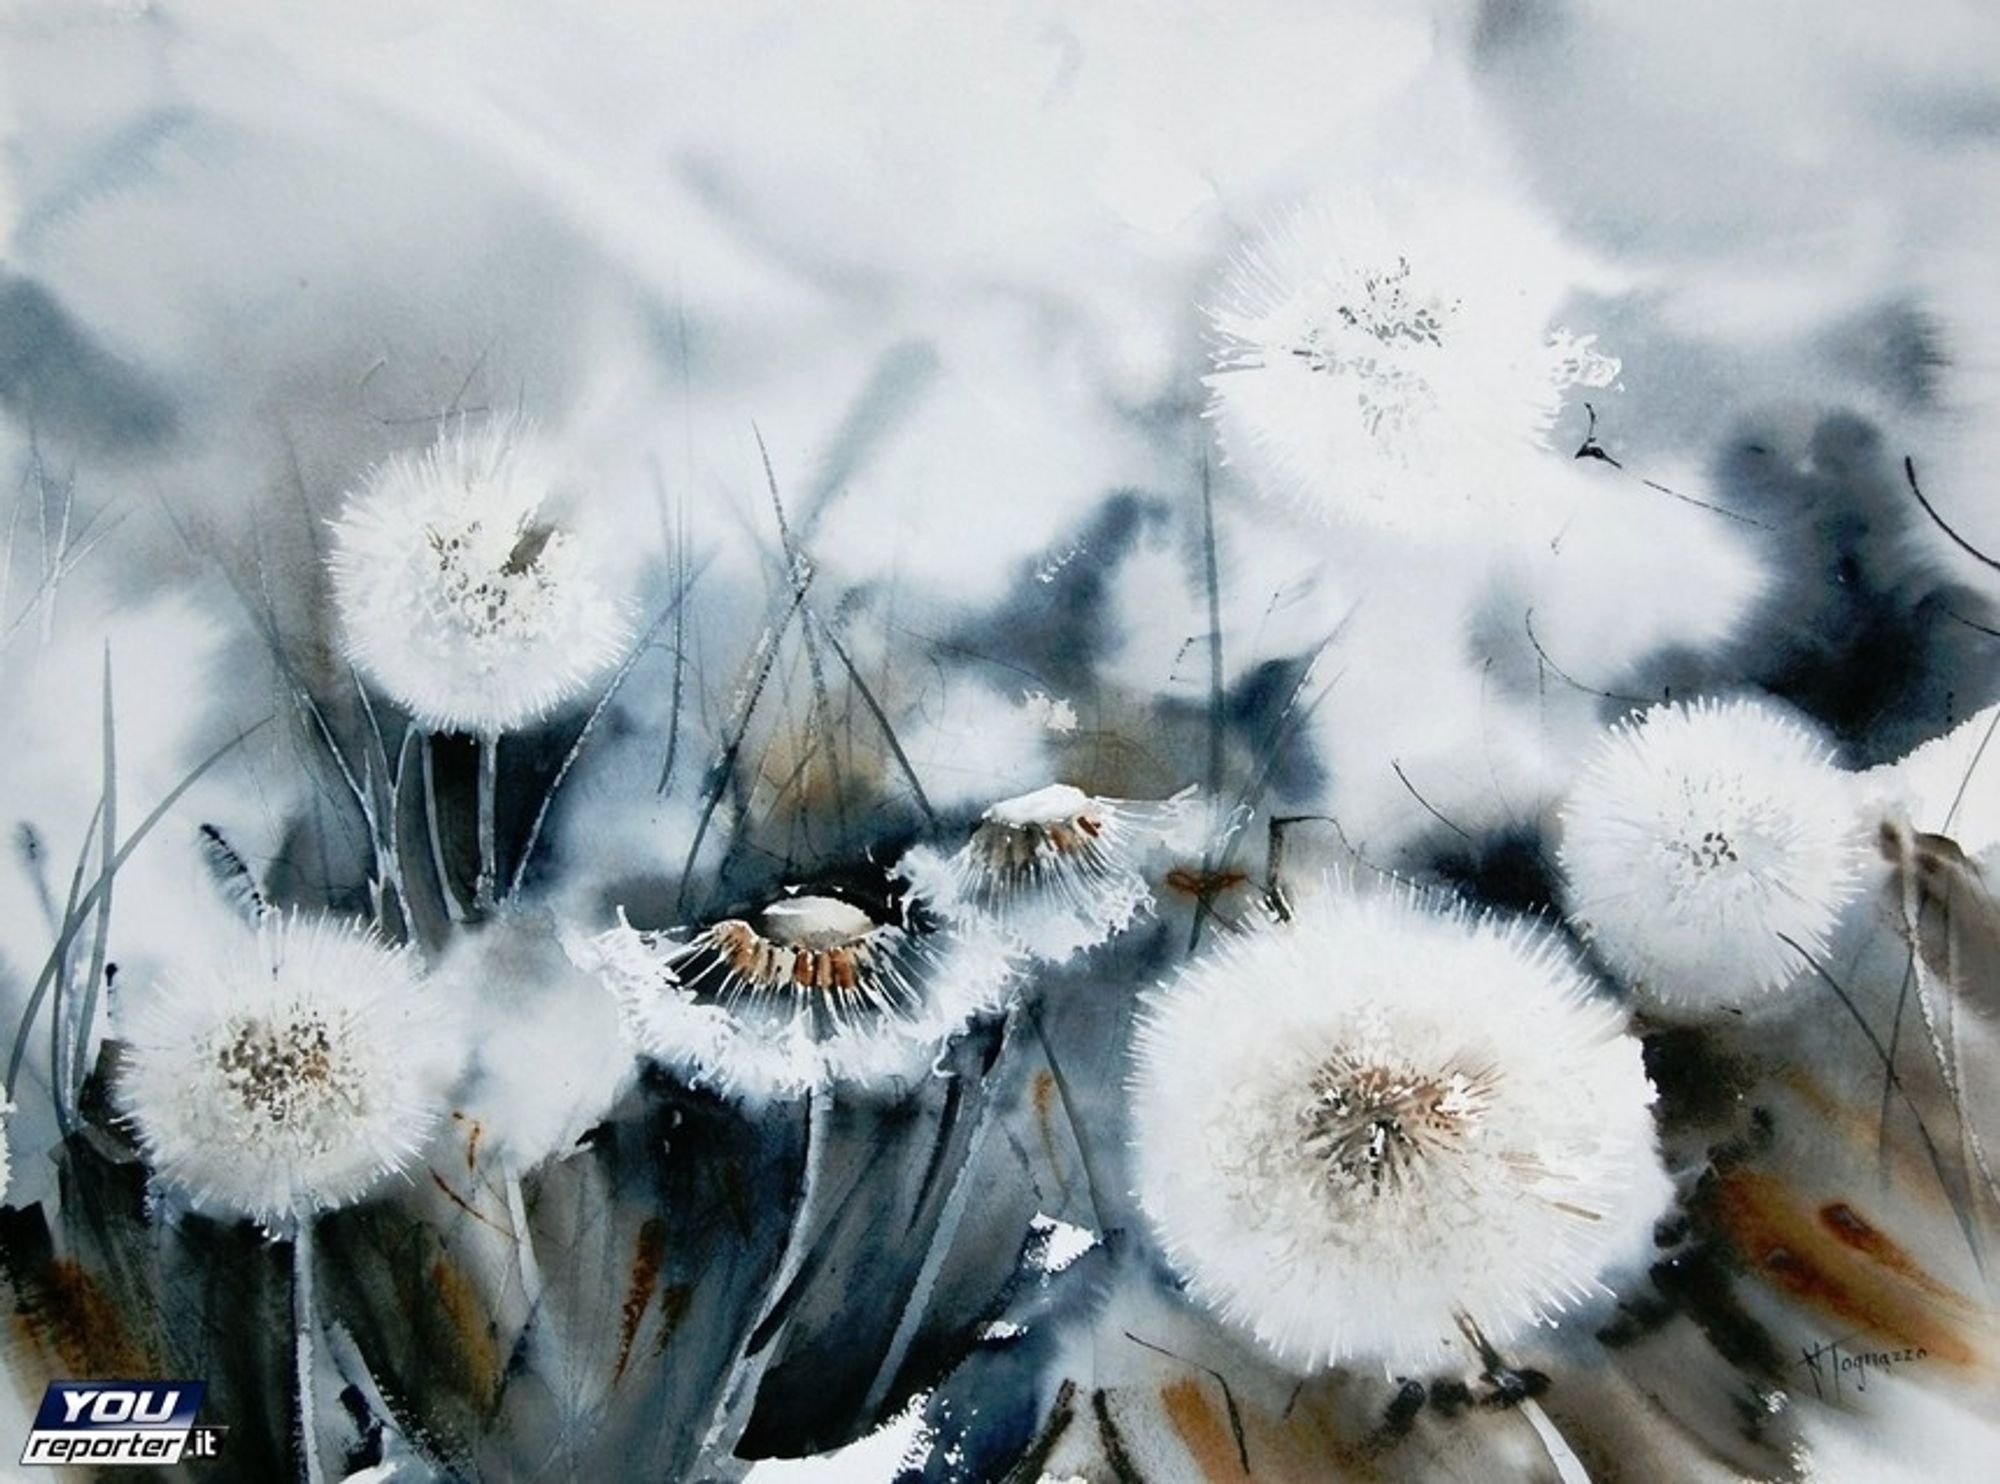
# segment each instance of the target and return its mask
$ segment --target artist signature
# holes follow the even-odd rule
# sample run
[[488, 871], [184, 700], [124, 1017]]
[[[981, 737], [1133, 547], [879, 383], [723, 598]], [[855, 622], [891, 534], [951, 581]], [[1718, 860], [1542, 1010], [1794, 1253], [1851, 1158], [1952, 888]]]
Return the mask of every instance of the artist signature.
[[1839, 1398], [1844, 1384], [1851, 1383], [1858, 1392], [1867, 1392], [1870, 1372], [1885, 1374], [1898, 1367], [1928, 1359], [1929, 1351], [1922, 1346], [1862, 1351], [1844, 1350], [1838, 1341], [1828, 1341], [1802, 1348], [1800, 1364], [1809, 1374], [1818, 1399]]

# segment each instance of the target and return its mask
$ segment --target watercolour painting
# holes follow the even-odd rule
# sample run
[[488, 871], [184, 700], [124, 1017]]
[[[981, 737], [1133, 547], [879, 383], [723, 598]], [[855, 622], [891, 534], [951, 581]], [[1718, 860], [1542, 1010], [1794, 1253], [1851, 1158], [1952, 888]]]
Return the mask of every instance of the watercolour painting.
[[0, 1476], [270, 1484], [1495, 1484], [1971, 1484], [2000, 1474], [2000, 14], [1978, 0], [1597, 3], [1593, 0], [589, 0], [0, 0]]

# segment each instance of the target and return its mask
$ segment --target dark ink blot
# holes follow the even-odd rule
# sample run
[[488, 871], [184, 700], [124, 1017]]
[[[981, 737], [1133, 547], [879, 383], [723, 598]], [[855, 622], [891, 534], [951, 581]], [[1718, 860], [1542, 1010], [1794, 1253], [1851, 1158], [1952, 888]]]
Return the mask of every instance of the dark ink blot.
[[[1945, 729], [1947, 716], [2000, 695], [2000, 676], [1992, 662], [1995, 639], [1980, 628], [1992, 614], [1988, 601], [1952, 581], [1926, 557], [1919, 535], [1927, 518], [1907, 486], [1900, 451], [1887, 448], [1874, 424], [1850, 412], [1825, 415], [1801, 443], [1768, 434], [1741, 435], [1719, 460], [1716, 482], [1728, 505], [1758, 520], [1774, 584], [1745, 634], [1707, 676], [1710, 687], [1754, 684], [1805, 712], [1833, 733], [1853, 767], [1886, 762]], [[1657, 689], [1653, 665], [1642, 668], [1637, 688]]]
[[1411, 1431], [1427, 1399], [1426, 1387], [1420, 1381], [1406, 1380], [1399, 1387], [1384, 1413], [1381, 1430], [1385, 1440], [1400, 1439]]
[[1689, 1314], [1722, 1359], [1746, 1372], [1776, 1382], [1786, 1362], [1773, 1336], [1742, 1305], [1735, 1292], [1735, 1275], [1714, 1246], [1704, 1245], [1686, 1251], [1653, 1266], [1651, 1280], [1677, 1311]]
[[[1031, 565], [1018, 579], [1013, 593], [994, 616], [952, 634], [952, 643], [1025, 668], [1044, 683], [1070, 690], [1087, 690], [1093, 683], [1095, 669], [1117, 637], [1111, 612], [1110, 581], [1117, 568], [1147, 534], [1165, 532], [1169, 521], [1169, 507], [1157, 497], [1126, 490], [1109, 496], [1092, 519], [1070, 542]], [[1185, 594], [1162, 595], [1165, 602], [1185, 604]]]
[[1755, 1072], [1740, 1058], [1728, 1055], [1712, 1032], [1696, 1027], [1674, 1027], [1650, 1031], [1641, 1042], [1647, 1076], [1659, 1094], [1658, 1108], [1663, 1126], [1670, 1130], [1687, 1126], [1708, 1127], [1734, 1119], [1742, 1099], [1754, 1084]]
[[1473, 1407], [1475, 1399], [1470, 1388], [1464, 1381], [1452, 1379], [1434, 1381], [1429, 1390], [1429, 1400], [1434, 1410], [1446, 1417], [1456, 1417]]
[[1436, 851], [1421, 868], [1479, 904], [1525, 913], [1554, 912], [1558, 899], [1557, 877], [1539, 829], [1531, 825], [1520, 825], [1475, 837], [1469, 841], [1447, 834], [1437, 839]]
[[173, 406], [150, 379], [103, 348], [54, 296], [33, 280], [0, 272], [0, 406], [24, 426], [38, 432], [60, 434], [89, 449], [115, 453], [154, 448], [166, 441], [176, 426]]
[[1254, 755], [1263, 759], [1262, 771], [1272, 793], [1281, 798], [1312, 798], [1325, 789], [1327, 772], [1307, 731], [1291, 722], [1318, 651], [1266, 661], [1252, 668], [1224, 698], [1225, 723]]

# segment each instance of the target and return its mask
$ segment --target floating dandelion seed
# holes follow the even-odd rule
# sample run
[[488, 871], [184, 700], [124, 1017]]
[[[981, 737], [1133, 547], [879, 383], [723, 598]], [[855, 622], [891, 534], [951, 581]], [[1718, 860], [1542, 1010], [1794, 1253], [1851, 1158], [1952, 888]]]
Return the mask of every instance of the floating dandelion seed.
[[119, 1029], [127, 1049], [119, 1097], [154, 1171], [205, 1210], [252, 1217], [272, 1230], [357, 1199], [418, 1156], [441, 1116], [458, 1065], [451, 1020], [421, 982], [413, 956], [337, 919], [269, 915], [246, 942], [233, 942], [200, 967], [165, 979], [152, 994], [121, 1008]]
[[1503, 206], [1463, 200], [1356, 200], [1299, 211], [1243, 251], [1228, 274], [1211, 320], [1217, 335], [1210, 406], [1225, 452], [1259, 487], [1314, 512], [1403, 529], [1426, 527], [1452, 508], [1505, 506], [1514, 498], [1509, 464], [1496, 458], [1542, 447], [1570, 387], [1609, 385], [1620, 363], [1549, 322], [1565, 287], [1549, 268], [1559, 245], [1532, 221]]
[[946, 916], [993, 925], [1028, 957], [1059, 963], [1123, 931], [1153, 907], [1153, 897], [1141, 868], [1148, 847], [1185, 834], [1196, 825], [1191, 791], [1157, 803], [1096, 798], [1068, 785], [1057, 784], [999, 802], [987, 809], [966, 844], [948, 858], [925, 846], [910, 851], [898, 868]]
[[1012, 974], [1007, 954], [992, 935], [955, 926], [931, 928], [905, 920], [881, 921], [846, 900], [824, 894], [781, 897], [749, 917], [721, 920], [683, 940], [631, 928], [620, 912], [620, 926], [571, 948], [580, 966], [595, 970], [620, 999], [631, 1035], [644, 1053], [747, 1100], [790, 1096], [839, 1083], [874, 1083], [923, 1075], [943, 1042], [975, 1016], [1000, 1007]]
[[1613, 727], [1562, 806], [1560, 855], [1569, 913], [1603, 961], [1657, 1009], [1695, 1013], [1745, 1005], [1791, 983], [1804, 966], [1784, 938], [1818, 954], [1847, 902], [1857, 893], [1865, 854], [1864, 831], [1847, 776], [1838, 770], [1826, 745], [1787, 717], [1754, 702], [1661, 705]]
[[1403, 890], [1372, 895], [1307, 895], [1292, 918], [1225, 942], [1148, 999], [1131, 1087], [1137, 1192], [1168, 1259], [1195, 1298], [1299, 1370], [1356, 1358], [1401, 1371], [1444, 1362], [1466, 1316], [1502, 1340], [1604, 1293], [1603, 1274], [1643, 1257], [1671, 1187], [1659, 1162], [1639, 1046], [1552, 933], [1535, 925], [1431, 906]]
[[553, 491], [546, 453], [503, 419], [469, 433], [461, 422], [422, 455], [392, 457], [354, 494], [333, 526], [332, 576], [350, 659], [428, 729], [491, 736], [532, 723], [573, 698], [616, 660], [629, 636], [622, 606], [606, 593], [576, 534], [555, 524], [547, 510]]

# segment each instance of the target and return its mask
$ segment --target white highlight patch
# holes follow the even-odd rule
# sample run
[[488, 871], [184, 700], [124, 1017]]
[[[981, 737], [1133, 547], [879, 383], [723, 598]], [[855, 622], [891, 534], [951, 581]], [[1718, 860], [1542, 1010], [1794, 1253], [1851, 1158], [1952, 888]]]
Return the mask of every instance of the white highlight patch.
[[933, 1451], [937, 1435], [923, 1415], [931, 1393], [920, 1392], [894, 1417], [877, 1430], [846, 1446], [825, 1454], [796, 1460], [774, 1459], [755, 1462], [744, 1477], [746, 1484], [886, 1484], [905, 1470], [921, 1464]]
[[1030, 1221], [1030, 1230], [1039, 1240], [1031, 1244], [1027, 1253], [1027, 1261], [1035, 1266], [1046, 1276], [1052, 1276], [1065, 1270], [1086, 1253], [1099, 1244], [1099, 1236], [1085, 1228], [1059, 1220], [1041, 1212]]

